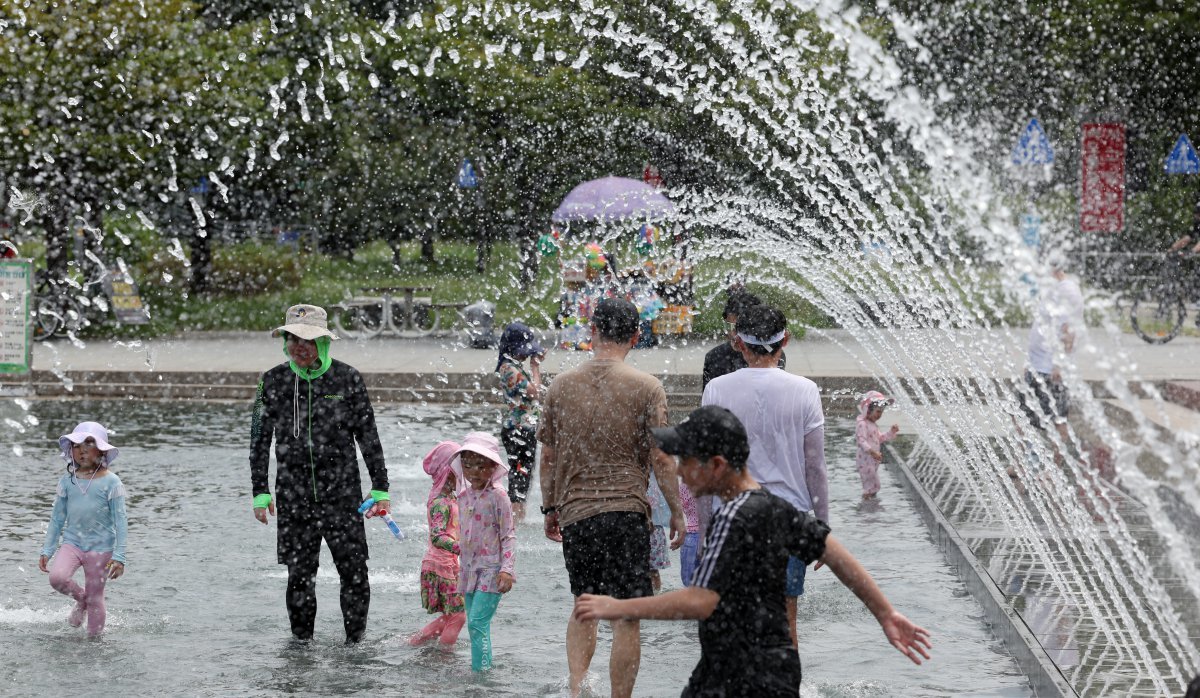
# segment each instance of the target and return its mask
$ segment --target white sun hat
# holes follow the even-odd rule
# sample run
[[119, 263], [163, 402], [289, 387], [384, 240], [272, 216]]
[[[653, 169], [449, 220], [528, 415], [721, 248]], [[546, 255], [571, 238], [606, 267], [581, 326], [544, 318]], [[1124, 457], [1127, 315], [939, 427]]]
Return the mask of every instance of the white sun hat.
[[105, 462], [110, 465], [119, 455], [119, 450], [108, 442], [108, 432], [104, 426], [95, 422], [82, 422], [77, 425], [72, 433], [61, 436], [58, 441], [65, 461], [72, 462], [71, 449], [72, 445], [82, 443], [89, 438], [93, 439], [98, 449], [105, 453]]
[[272, 337], [278, 337], [285, 332], [306, 340], [314, 340], [325, 335], [333, 339], [339, 339], [328, 328], [328, 317], [326, 312], [322, 307], [306, 304], [300, 304], [289, 307], [285, 314], [285, 324], [272, 331]]

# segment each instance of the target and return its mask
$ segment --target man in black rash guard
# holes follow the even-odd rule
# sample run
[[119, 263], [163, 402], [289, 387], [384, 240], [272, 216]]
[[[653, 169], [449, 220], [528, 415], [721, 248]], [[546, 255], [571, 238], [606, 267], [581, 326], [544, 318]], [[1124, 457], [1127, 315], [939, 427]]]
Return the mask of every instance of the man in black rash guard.
[[801, 680], [801, 662], [790, 642], [785, 604], [785, 580], [789, 554], [828, 565], [845, 586], [855, 593], [877, 619], [890, 643], [916, 664], [929, 657], [929, 633], [895, 611], [867, 571], [829, 533], [829, 526], [761, 488], [744, 468], [750, 447], [744, 427], [732, 412], [716, 406], [699, 407], [680, 425], [652, 430], [662, 451], [680, 457], [680, 472], [686, 485], [696, 494], [718, 495], [724, 503], [715, 515], [706, 546], [691, 586], [656, 596], [618, 600], [607, 596], [581, 595], [573, 613], [580, 620], [611, 619], [699, 620], [701, 656], [682, 695], [686, 697], [711, 696], [796, 697]]
[[[285, 323], [271, 334], [284, 339], [284, 351], [290, 359], [263, 374], [258, 387], [252, 423], [250, 457], [254, 515], [264, 525], [278, 510], [277, 562], [288, 566], [286, 602], [293, 636], [301, 640], [312, 639], [316, 614], [316, 578], [321, 540], [325, 540], [341, 580], [340, 600], [347, 642], [360, 642], [366, 629], [370, 595], [367, 566], [368, 553], [364, 522], [357, 509], [364, 500], [355, 445], [361, 450], [371, 479], [370, 495], [375, 501], [365, 516], [383, 515], [390, 508], [388, 476], [373, 411], [361, 374], [353, 367], [329, 357], [330, 340], [337, 338], [328, 330], [326, 311], [313, 305], [296, 305], [286, 310]], [[277, 462], [275, 497], [269, 492], [268, 471], [272, 438]]]

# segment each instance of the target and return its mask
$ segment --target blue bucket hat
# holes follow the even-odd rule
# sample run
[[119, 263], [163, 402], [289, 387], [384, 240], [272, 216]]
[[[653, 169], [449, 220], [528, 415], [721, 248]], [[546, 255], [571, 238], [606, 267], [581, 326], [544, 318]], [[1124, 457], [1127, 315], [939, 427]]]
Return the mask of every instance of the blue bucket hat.
[[520, 322], [513, 322], [505, 327], [498, 344], [498, 361], [496, 370], [499, 370], [501, 364], [506, 356], [521, 360], [531, 356], [543, 354], [545, 351], [530, 327]]

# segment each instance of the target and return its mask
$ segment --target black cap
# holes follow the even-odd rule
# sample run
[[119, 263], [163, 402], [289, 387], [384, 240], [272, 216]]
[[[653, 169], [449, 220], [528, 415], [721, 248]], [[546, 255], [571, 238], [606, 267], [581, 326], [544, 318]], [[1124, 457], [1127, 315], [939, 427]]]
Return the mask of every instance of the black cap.
[[591, 318], [592, 322], [603, 338], [619, 342], [623, 342], [632, 339], [639, 329], [640, 319], [636, 306], [626, 299], [610, 297], [601, 300], [596, 306]]
[[661, 450], [672, 455], [705, 457], [720, 455], [736, 467], [743, 467], [747, 460], [750, 450], [747, 433], [741, 421], [731, 412], [723, 407], [708, 405], [696, 409], [682, 422], [674, 427], [654, 428], [652, 432]]
[[762, 303], [761, 299], [757, 296], [746, 291], [745, 289], [739, 288], [729, 292], [727, 300], [723, 310], [722, 316], [726, 317], [730, 315], [740, 316], [745, 309]]

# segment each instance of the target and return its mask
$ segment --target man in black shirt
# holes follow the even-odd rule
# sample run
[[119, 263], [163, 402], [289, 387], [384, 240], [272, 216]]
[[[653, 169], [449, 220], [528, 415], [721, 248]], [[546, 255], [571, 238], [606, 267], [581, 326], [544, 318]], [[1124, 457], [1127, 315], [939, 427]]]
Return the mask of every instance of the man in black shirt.
[[[736, 288], [728, 290], [728, 298], [723, 311], [723, 316], [727, 332], [727, 341], [711, 349], [706, 353], [702, 373], [702, 391], [712, 379], [747, 367], [747, 363], [740, 352], [733, 345], [738, 317], [748, 307], [763, 304], [760, 298], [740, 288]], [[782, 369], [786, 367], [786, 357], [782, 352], [777, 366]]]
[[698, 408], [680, 425], [652, 430], [661, 450], [680, 457], [680, 474], [695, 495], [717, 495], [725, 502], [715, 516], [700, 564], [690, 587], [657, 596], [621, 600], [585, 594], [577, 599], [574, 615], [580, 620], [613, 619], [699, 620], [701, 657], [682, 696], [796, 696], [802, 669], [797, 652], [790, 644], [784, 591], [789, 554], [809, 563], [820, 560], [871, 610], [892, 646], [919, 665], [931, 646], [928, 632], [895, 611], [867, 571], [829, 532], [829, 526], [761, 488], [744, 468], [750, 449], [744, 426], [732, 412], [714, 405]]
[[[322, 538], [330, 552], [341, 580], [341, 605], [347, 642], [360, 642], [366, 629], [370, 597], [367, 541], [363, 518], [358, 509], [364, 498], [356, 449], [361, 450], [370, 477], [372, 505], [364, 514], [368, 517], [385, 514], [390, 508], [388, 474], [372, 408], [362, 376], [355, 368], [329, 357], [330, 341], [337, 338], [328, 329], [326, 311], [314, 305], [295, 305], [286, 310], [285, 324], [274, 331], [272, 336], [284, 338], [283, 348], [289, 359], [264, 373], [259, 382], [251, 427], [251, 477], [254, 517], [263, 524], [278, 511], [277, 562], [288, 566], [286, 602], [293, 636], [303, 641], [312, 639], [316, 615], [316, 580]], [[272, 440], [277, 463], [275, 496], [271, 495], [268, 473]]]

